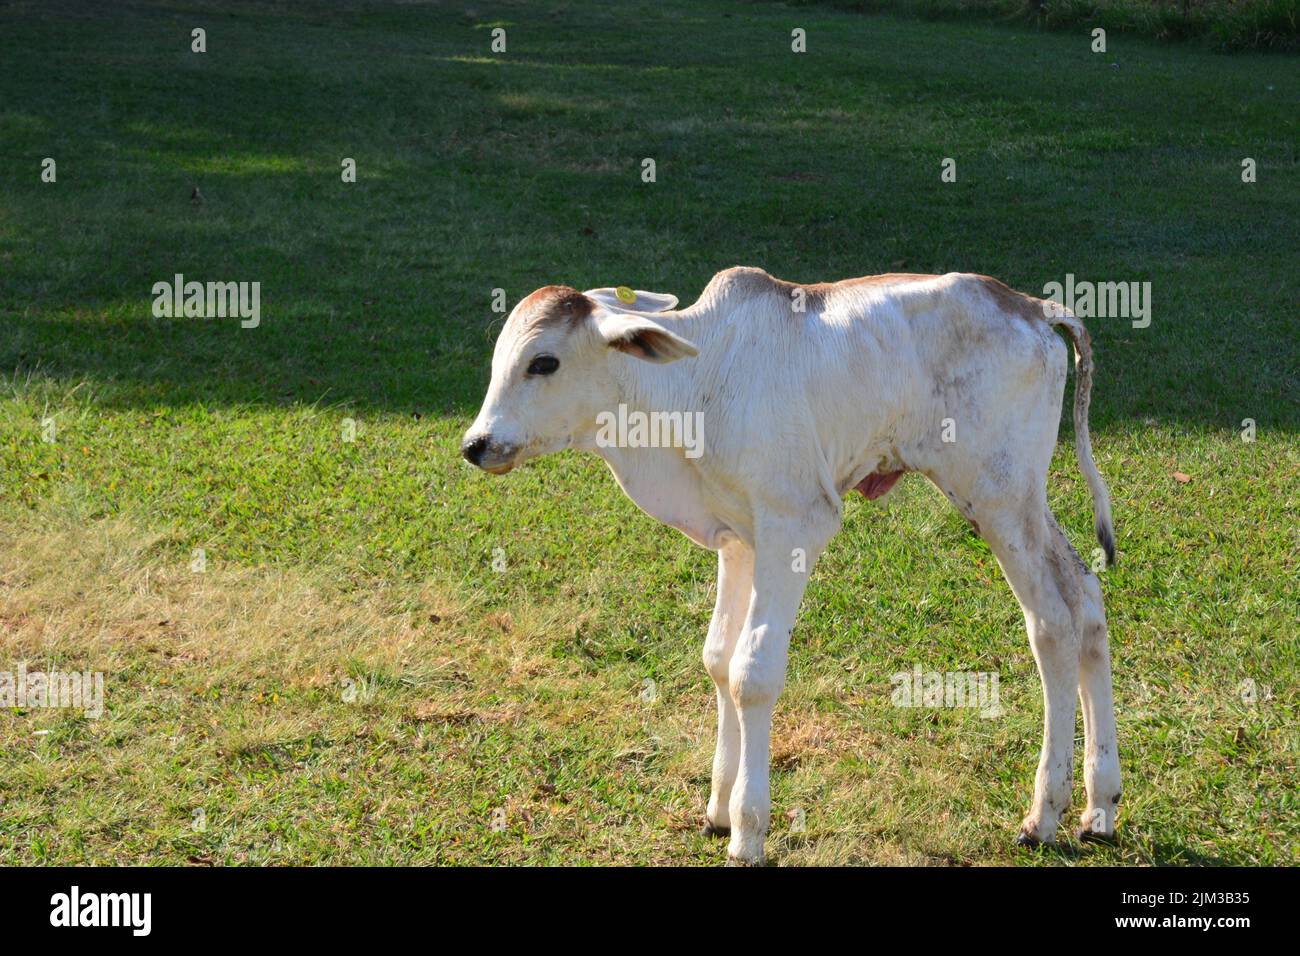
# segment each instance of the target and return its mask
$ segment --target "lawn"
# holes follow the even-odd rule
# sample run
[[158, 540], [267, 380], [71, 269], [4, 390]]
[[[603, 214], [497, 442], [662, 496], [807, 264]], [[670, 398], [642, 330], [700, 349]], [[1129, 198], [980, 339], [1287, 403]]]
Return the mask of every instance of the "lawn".
[[[544, 283], [651, 288], [692, 301], [716, 270], [743, 263], [806, 282], [890, 271], [988, 273], [1032, 294], [1065, 277], [1152, 283], [1152, 323], [1091, 319], [1098, 368], [1091, 415], [1094, 452], [1114, 498], [1120, 564], [1105, 572], [1125, 793], [1116, 845], [1017, 851], [1012, 840], [1031, 796], [1042, 700], [1019, 609], [987, 548], [933, 486], [910, 475], [883, 506], [856, 496], [806, 595], [774, 728], [772, 860], [781, 864], [1299, 864], [1300, 319], [1297, 315], [1300, 76], [1295, 59], [1110, 38], [1107, 54], [1091, 53], [1089, 34], [706, 0], [630, 4], [219, 4], [172, 2], [15, 4], [0, 10], [0, 669], [102, 671], [106, 713], [14, 707], [0, 712], [0, 862], [63, 864], [722, 863], [726, 846], [699, 836], [715, 730], [711, 686], [698, 657], [713, 603], [714, 556], [639, 513], [595, 458], [565, 453], [494, 480], [460, 461], [457, 446], [484, 393], [501, 288], [510, 304]], [[998, 673], [1003, 716], [891, 706], [891, 674], [912, 669]], [[261, 282], [261, 322], [153, 316], [153, 284], [186, 279]], [[1049, 497], [1076, 548], [1092, 551], [1090, 502], [1064, 420]], [[793, 28], [807, 30], [807, 54], [790, 52]], [[190, 52], [193, 28], [206, 29], [206, 53]], [[942, 159], [956, 160], [957, 182], [941, 182]]]

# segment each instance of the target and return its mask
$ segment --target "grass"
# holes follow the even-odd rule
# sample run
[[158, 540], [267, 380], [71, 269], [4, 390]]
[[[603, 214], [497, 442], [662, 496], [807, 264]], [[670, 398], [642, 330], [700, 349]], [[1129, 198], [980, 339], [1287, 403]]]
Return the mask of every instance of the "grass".
[[1131, 36], [1147, 36], [1162, 40], [1195, 40], [1212, 49], [1223, 51], [1257, 50], [1300, 51], [1300, 7], [1295, 0], [793, 0], [797, 3], [830, 3], [841, 8], [868, 12], [901, 12], [931, 18], [965, 18], [996, 19], [1017, 24], [1090, 33], [1095, 28]]
[[[1030, 797], [1042, 706], [1019, 610], [986, 547], [923, 479], [904, 479], [887, 508], [855, 499], [806, 596], [774, 732], [772, 857], [779, 863], [1100, 864], [1297, 864], [1297, 596], [1300, 573], [1297, 360], [1297, 72], [1285, 57], [1231, 56], [1112, 37], [1107, 55], [1092, 55], [1086, 31], [1040, 34], [1002, 25], [867, 17], [826, 8], [672, 1], [620, 9], [575, 0], [545, 12], [529, 4], [399, 5], [10, 4], [0, 16], [0, 610], [0, 667], [104, 671], [107, 714], [13, 708], [0, 714], [0, 861], [11, 863], [720, 863], [725, 849], [695, 834], [707, 792], [713, 733], [711, 687], [698, 658], [712, 603], [713, 557], [637, 512], [595, 459], [564, 453], [494, 481], [463, 466], [456, 445], [481, 400], [495, 328], [492, 289], [516, 299], [546, 282], [655, 288], [691, 300], [716, 270], [742, 262], [805, 281], [894, 270], [987, 272], [1031, 293], [1062, 277], [1152, 282], [1152, 325], [1094, 319], [1093, 447], [1114, 496], [1121, 562], [1106, 575], [1125, 786], [1118, 845], [1019, 853], [1010, 844]], [[913, 667], [999, 673], [1004, 716], [891, 707], [889, 676]], [[262, 323], [151, 317], [151, 286], [173, 276], [262, 282]], [[1065, 423], [1050, 485], [1052, 505], [1077, 547], [1090, 551], [1090, 510]], [[808, 55], [789, 53], [793, 26], [808, 30]], [[207, 28], [207, 54], [188, 52], [192, 27]], [[940, 183], [941, 158], [957, 159], [958, 182]], [[508, 52], [489, 52], [493, 27], [507, 29]], [[342, 158], [357, 159], [358, 182], [341, 182]], [[57, 183], [39, 181], [45, 156], [57, 159]], [[657, 159], [657, 183], [639, 180], [645, 156]], [[1257, 160], [1258, 182], [1241, 182], [1242, 158]]]

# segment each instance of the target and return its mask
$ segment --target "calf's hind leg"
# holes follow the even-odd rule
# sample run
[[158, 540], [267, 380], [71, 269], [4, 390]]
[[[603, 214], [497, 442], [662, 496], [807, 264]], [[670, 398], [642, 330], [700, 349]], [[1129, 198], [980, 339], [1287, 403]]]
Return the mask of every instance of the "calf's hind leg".
[[974, 516], [1022, 607], [1031, 647], [1042, 681], [1044, 706], [1044, 738], [1036, 774], [1033, 803], [1021, 826], [1017, 843], [1030, 846], [1054, 842], [1060, 818], [1070, 804], [1073, 774], [1073, 746], [1082, 639], [1076, 616], [1083, 596], [1070, 569], [1077, 557], [1060, 549], [1064, 540], [1049, 511], [1043, 493], [1038, 493], [1022, 506]]
[[[1079, 586], [1083, 595], [1081, 606], [1080, 696], [1084, 720], [1085, 742], [1084, 776], [1087, 800], [1078, 835], [1081, 839], [1108, 838], [1113, 835], [1121, 789], [1107, 627], [1100, 583], [1097, 576], [1079, 567]], [[1061, 534], [1061, 544], [1068, 549], [1069, 545]]]

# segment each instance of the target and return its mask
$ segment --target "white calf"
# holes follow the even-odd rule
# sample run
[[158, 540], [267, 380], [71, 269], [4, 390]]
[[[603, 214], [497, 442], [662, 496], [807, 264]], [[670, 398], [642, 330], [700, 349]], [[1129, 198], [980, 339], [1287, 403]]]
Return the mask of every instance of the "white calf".
[[[705, 832], [730, 836], [729, 859], [744, 864], [761, 863], [769, 816], [769, 736], [774, 704], [783, 685], [791, 630], [813, 564], [842, 522], [842, 500], [852, 489], [879, 498], [908, 470], [922, 473], [938, 486], [990, 545], [1022, 607], [1043, 685], [1046, 725], [1032, 806], [1019, 831], [1021, 843], [1051, 842], [1071, 796], [1076, 689], [1082, 700], [1086, 742], [1084, 835], [1111, 835], [1120, 789], [1106, 624], [1098, 578], [1085, 568], [1048, 509], [1045, 484], [1056, 438], [1067, 368], [1067, 348], [1052, 328], [1063, 328], [1075, 346], [1077, 378], [1074, 412], [1078, 460], [1093, 497], [1098, 539], [1114, 561], [1109, 496], [1092, 460], [1087, 419], [1092, 369], [1088, 332], [1074, 316], [981, 275], [885, 275], [825, 284], [795, 285], [751, 268], [734, 268], [717, 274], [694, 305], [676, 312], [674, 296], [610, 289], [541, 288], [515, 306], [496, 344], [487, 398], [461, 449], [470, 463], [500, 474], [529, 458], [571, 447], [593, 451], [607, 462], [620, 486], [645, 512], [719, 554], [718, 598], [702, 656], [715, 686], [720, 720]], [[630, 447], [597, 440], [607, 416], [622, 406], [638, 412], [701, 413], [705, 440], [692, 457], [677, 447]]]

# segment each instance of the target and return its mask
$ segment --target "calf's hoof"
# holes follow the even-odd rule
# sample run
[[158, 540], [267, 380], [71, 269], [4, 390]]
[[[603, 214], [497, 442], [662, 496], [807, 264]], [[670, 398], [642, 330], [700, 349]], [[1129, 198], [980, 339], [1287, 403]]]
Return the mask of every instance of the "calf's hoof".
[[1034, 850], [1044, 846], [1054, 845], [1055, 840], [1043, 840], [1034, 833], [1023, 828], [1019, 833], [1015, 841], [1016, 846], [1027, 849]]
[[1015, 842], [1016, 846], [1028, 849], [1036, 849], [1041, 846], [1041, 841], [1035, 836], [1023, 830], [1019, 832]]
[[1050, 814], [1038, 815], [1032, 814], [1022, 820], [1016, 840], [1016, 845], [1023, 848], [1034, 849], [1044, 846], [1055, 846], [1058, 826], [1055, 816]]
[[1082, 843], [1107, 845], [1112, 846], [1116, 845], [1116, 839], [1114, 833], [1106, 833], [1098, 831], [1085, 827], [1081, 827], [1075, 831], [1075, 836], [1076, 840]]
[[1074, 832], [1075, 838], [1082, 843], [1115, 844], [1116, 806], [1121, 798], [1117, 792], [1107, 806], [1100, 806], [1085, 811], [1080, 817], [1079, 826]]
[[701, 832], [702, 836], [709, 838], [725, 838], [730, 836], [730, 827], [716, 825], [706, 816]]
[[766, 866], [766, 860], [763, 856], [755, 860], [747, 860], [739, 857], [728, 855], [726, 867], [745, 867], [749, 868]]

